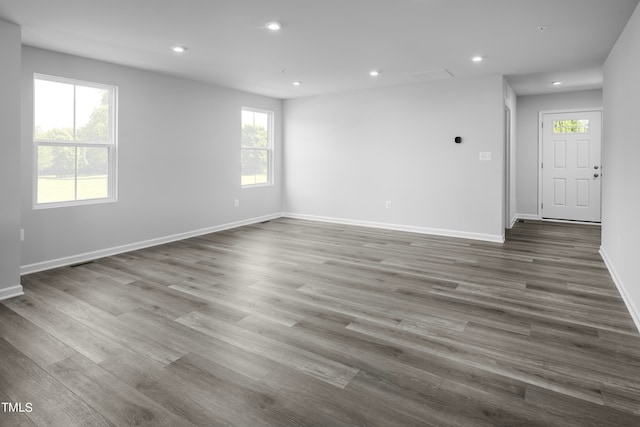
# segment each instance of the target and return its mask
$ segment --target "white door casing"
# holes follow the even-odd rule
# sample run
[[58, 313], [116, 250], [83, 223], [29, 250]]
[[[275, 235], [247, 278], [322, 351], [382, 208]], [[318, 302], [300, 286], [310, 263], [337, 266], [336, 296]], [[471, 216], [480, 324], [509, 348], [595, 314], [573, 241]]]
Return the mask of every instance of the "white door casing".
[[541, 146], [541, 194], [540, 217], [546, 219], [597, 222], [601, 222], [601, 178], [602, 172], [601, 155], [602, 133], [602, 110], [558, 113], [542, 113]]

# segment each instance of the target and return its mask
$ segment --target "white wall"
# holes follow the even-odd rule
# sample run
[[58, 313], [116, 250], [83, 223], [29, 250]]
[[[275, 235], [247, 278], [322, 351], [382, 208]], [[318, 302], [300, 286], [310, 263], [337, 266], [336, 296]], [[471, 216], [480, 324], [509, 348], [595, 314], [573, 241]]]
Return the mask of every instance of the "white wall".
[[638, 131], [640, 117], [638, 105], [640, 95], [640, 6], [636, 10], [606, 61], [604, 69], [604, 124], [603, 197], [602, 253], [615, 281], [624, 297], [640, 331], [640, 224], [638, 220], [640, 216], [640, 138]]
[[[539, 95], [521, 96], [517, 98], [517, 108], [516, 157], [517, 213], [521, 216], [538, 216], [538, 191], [539, 111], [602, 107], [602, 90], [596, 90], [585, 91]], [[605, 137], [604, 145], [608, 144]]]
[[19, 26], [0, 20], [0, 54], [2, 61], [0, 68], [0, 208], [0, 300], [23, 293], [20, 281], [20, 204], [19, 187], [15, 184], [19, 181], [20, 173], [20, 129], [19, 125], [20, 103], [20, 89], [19, 85], [20, 77], [21, 33]]
[[[131, 248], [144, 242], [157, 243], [170, 237], [268, 216], [278, 216], [282, 210], [281, 178], [281, 125], [282, 101], [161, 74], [134, 69], [24, 46], [22, 54], [22, 221], [26, 236], [22, 253], [23, 271], [32, 271]], [[119, 87], [118, 136], [118, 201], [114, 203], [39, 210], [32, 210], [33, 156], [32, 130], [33, 104], [33, 72], [115, 85]], [[242, 190], [240, 183], [240, 112], [242, 105], [275, 111], [276, 186]], [[240, 207], [234, 208], [234, 199], [240, 199]]]
[[[504, 234], [503, 218], [504, 118], [503, 80], [500, 75], [477, 78], [444, 80], [428, 83], [351, 92], [285, 101], [285, 174], [286, 178], [285, 209], [292, 216], [323, 219], [491, 240], [501, 240]], [[492, 161], [479, 161], [479, 152], [492, 152]], [[456, 136], [463, 137], [463, 144], [453, 143]], [[391, 209], [385, 209], [385, 201], [391, 201]]]

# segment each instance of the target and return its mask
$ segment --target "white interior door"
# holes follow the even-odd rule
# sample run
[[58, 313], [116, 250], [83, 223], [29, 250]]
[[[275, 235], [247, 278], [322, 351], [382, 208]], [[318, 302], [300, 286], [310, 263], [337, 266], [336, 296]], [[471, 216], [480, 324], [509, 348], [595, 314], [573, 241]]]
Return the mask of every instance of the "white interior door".
[[601, 173], [602, 111], [585, 111], [587, 112], [552, 113], [542, 114], [542, 162], [541, 166], [542, 184], [542, 193], [541, 216], [545, 219], [553, 219], [597, 222], [601, 221]]

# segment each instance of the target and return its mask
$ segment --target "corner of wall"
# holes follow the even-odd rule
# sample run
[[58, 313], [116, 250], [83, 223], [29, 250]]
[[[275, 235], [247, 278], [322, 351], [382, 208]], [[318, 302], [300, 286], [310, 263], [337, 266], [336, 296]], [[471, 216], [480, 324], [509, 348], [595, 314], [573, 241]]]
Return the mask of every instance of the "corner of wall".
[[21, 221], [20, 195], [16, 188], [16, 180], [20, 175], [21, 152], [20, 143], [20, 107], [21, 31], [19, 26], [0, 19], [0, 54], [4, 60], [0, 71], [0, 127], [1, 131], [0, 136], [0, 300], [19, 295], [23, 292], [19, 282], [20, 255], [21, 245], [19, 232]]
[[0, 301], [11, 298], [19, 296], [24, 294], [24, 291], [22, 285], [15, 285], [17, 286], [12, 286], [0, 288]]
[[611, 276], [613, 281], [617, 288], [630, 314], [639, 333], [640, 333], [640, 307], [636, 307], [633, 300], [626, 291], [626, 288], [607, 253], [604, 247], [601, 246], [599, 252]]

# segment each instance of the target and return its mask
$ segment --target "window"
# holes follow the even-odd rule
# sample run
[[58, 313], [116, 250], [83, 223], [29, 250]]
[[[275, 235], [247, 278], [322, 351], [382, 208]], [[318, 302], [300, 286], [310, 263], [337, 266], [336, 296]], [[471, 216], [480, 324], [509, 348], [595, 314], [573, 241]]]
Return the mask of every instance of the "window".
[[273, 181], [272, 171], [273, 151], [273, 112], [246, 108], [242, 108], [242, 119], [241, 178], [241, 186], [270, 185]]
[[34, 128], [33, 132], [35, 157], [34, 206], [38, 208], [115, 201], [116, 139], [116, 107], [117, 87], [62, 78], [35, 74], [34, 79]]
[[582, 119], [578, 120], [568, 120], [554, 121], [554, 133], [589, 133], [589, 119]]

